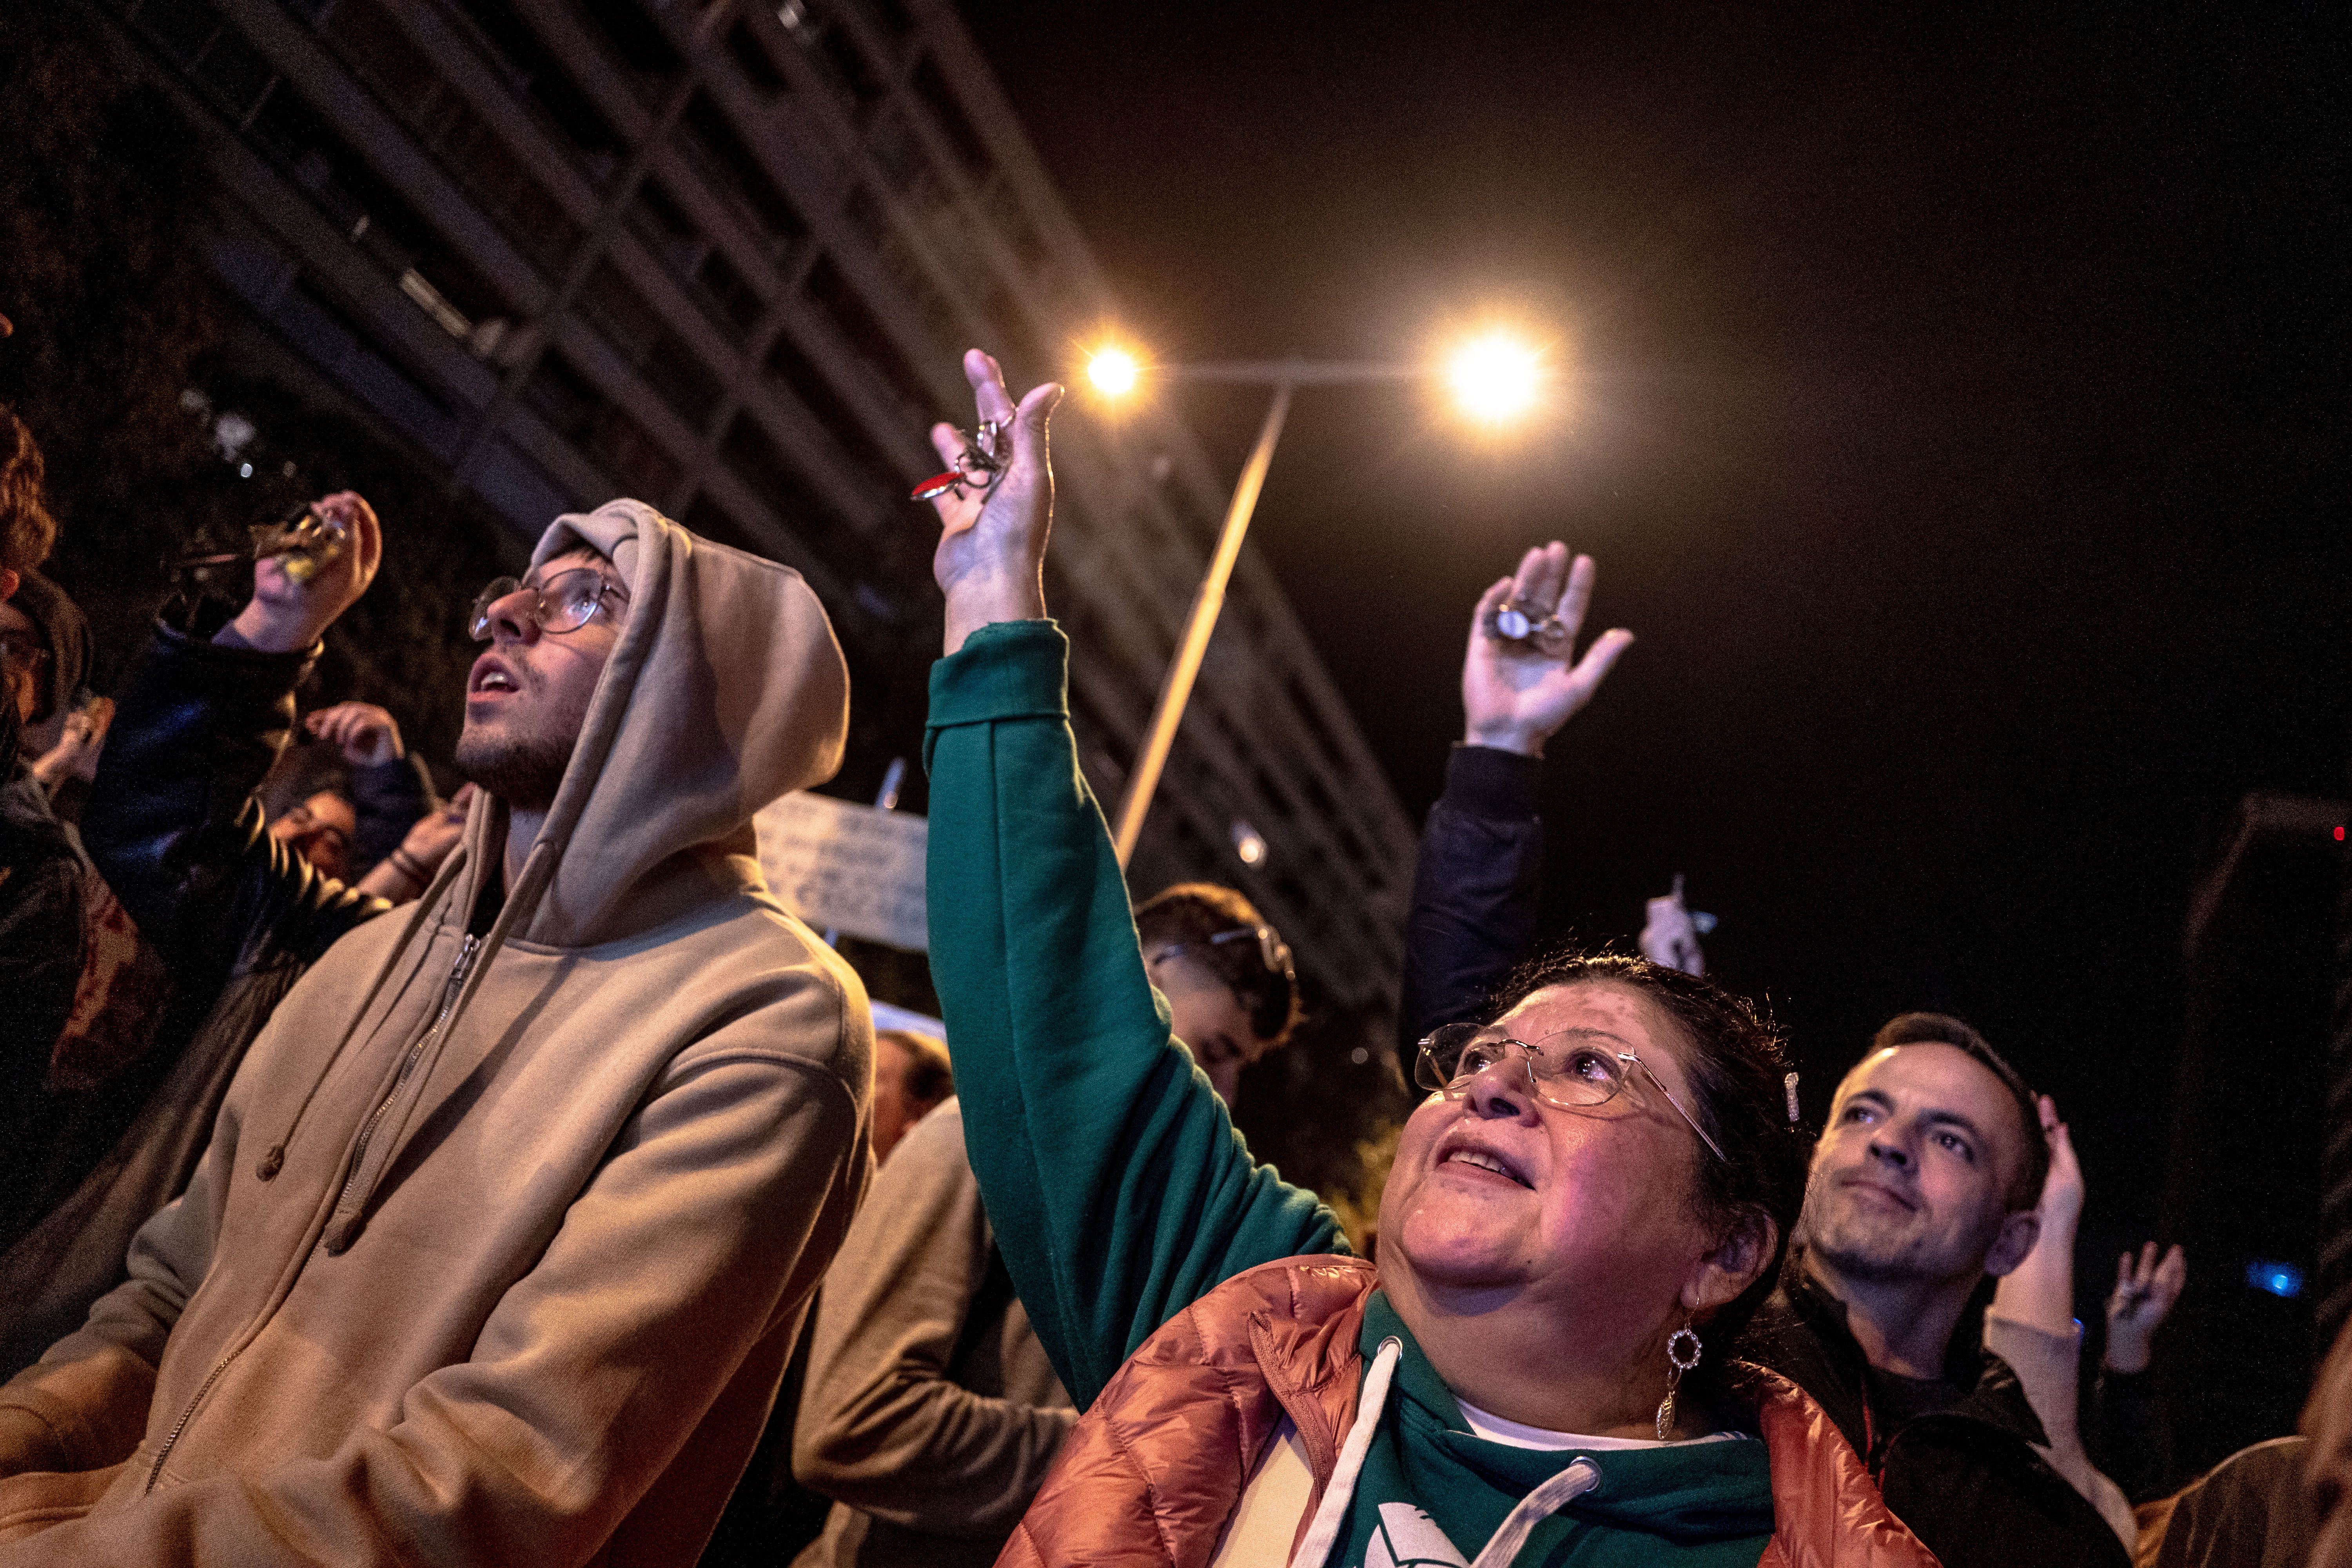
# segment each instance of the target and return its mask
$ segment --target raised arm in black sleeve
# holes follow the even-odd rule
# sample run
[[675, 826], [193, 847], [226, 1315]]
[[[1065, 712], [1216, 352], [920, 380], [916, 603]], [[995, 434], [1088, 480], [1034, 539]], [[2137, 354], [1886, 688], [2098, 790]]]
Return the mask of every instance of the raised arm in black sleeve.
[[121, 692], [84, 818], [83, 837], [95, 863], [133, 921], [168, 958], [180, 994], [217, 986], [267, 953], [310, 963], [354, 925], [389, 906], [320, 872], [269, 837], [255, 790], [288, 740], [293, 718], [293, 692], [311, 657], [219, 646], [159, 626]]
[[1420, 844], [1406, 937], [1400, 1016], [1401, 1059], [1410, 1079], [1412, 1051], [1423, 1036], [1443, 1024], [1470, 1018], [1528, 952], [1535, 939], [1541, 885], [1543, 835], [1535, 803], [1542, 761], [1497, 747], [1457, 744], [1449, 758], [1444, 793], [1430, 812]]

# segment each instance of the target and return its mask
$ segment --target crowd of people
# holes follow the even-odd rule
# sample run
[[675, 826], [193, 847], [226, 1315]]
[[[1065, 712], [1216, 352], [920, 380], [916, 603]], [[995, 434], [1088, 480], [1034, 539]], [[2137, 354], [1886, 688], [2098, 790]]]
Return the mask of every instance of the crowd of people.
[[1596, 569], [1556, 542], [1531, 550], [1471, 608], [1462, 678], [1465, 728], [1422, 837], [1406, 932], [1399, 1067], [1420, 1089], [1367, 1230], [1254, 1158], [1229, 1114], [1247, 1067], [1298, 1028], [1304, 1002], [1287, 944], [1237, 889], [1192, 882], [1133, 900], [1071, 741], [1065, 640], [1045, 605], [1052, 384], [1014, 402], [992, 359], [971, 354], [978, 434], [936, 428], [944, 651], [930, 685], [929, 952], [945, 1036], [876, 1028], [857, 974], [765, 890], [750, 820], [770, 800], [832, 776], [847, 734], [848, 672], [822, 605], [793, 571], [701, 538], [630, 499], [551, 521], [521, 577], [494, 580], [461, 614], [477, 641], [448, 800], [381, 706], [297, 707], [312, 660], [398, 542], [356, 493], [313, 503], [334, 549], [257, 561], [250, 597], [158, 624], [111, 698], [92, 694], [87, 625], [40, 567], [54, 538], [33, 434], [0, 422], [0, 1563], [1169, 1563], [1232, 1565], [2051, 1564], [2336, 1562], [2352, 1445], [2352, 1352], [2324, 1371], [2305, 1426], [2182, 1487], [2150, 1366], [2188, 1262], [2154, 1243], [2121, 1259], [2094, 1358], [2073, 1312], [2084, 1178], [2059, 1110], [1962, 1019], [1905, 1013], [1866, 1043], [1814, 1134], [1774, 1024], [1705, 975], [1701, 924], [1675, 889], [1650, 902], [1637, 955], [1547, 947], [1540, 931], [1543, 755], [1633, 640], [1611, 629], [1579, 647]]

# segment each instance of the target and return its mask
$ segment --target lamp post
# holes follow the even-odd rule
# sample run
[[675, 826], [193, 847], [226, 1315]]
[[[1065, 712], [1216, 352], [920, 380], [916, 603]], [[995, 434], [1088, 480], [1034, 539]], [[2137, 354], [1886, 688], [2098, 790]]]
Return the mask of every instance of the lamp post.
[[[1496, 333], [1465, 343], [1441, 368], [1376, 362], [1233, 362], [1153, 366], [1149, 373], [1160, 380], [1271, 386], [1272, 399], [1255, 444], [1234, 489], [1213, 555], [1194, 598], [1181, 638], [1167, 670], [1146, 739], [1125, 786], [1112, 826], [1117, 858], [1123, 871], [1130, 860], [1202, 661], [1295, 392], [1302, 386], [1351, 385], [1444, 376], [1466, 412], [1493, 422], [1512, 417], [1532, 403], [1543, 375], [1539, 355]], [[1130, 353], [1107, 348], [1089, 360], [1088, 377], [1105, 395], [1120, 396], [1132, 390], [1145, 372]]]

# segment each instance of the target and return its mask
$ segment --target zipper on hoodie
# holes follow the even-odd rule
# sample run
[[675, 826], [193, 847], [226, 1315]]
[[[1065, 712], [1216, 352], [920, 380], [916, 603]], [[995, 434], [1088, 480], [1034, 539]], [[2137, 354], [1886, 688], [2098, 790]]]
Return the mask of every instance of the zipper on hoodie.
[[[449, 974], [433, 1023], [410, 1045], [393, 1084], [364, 1122], [332, 1213], [350, 1196], [373, 1135], [428, 1047], [446, 1024], [481, 944], [478, 935], [467, 934]], [[142, 1493], [152, 1493], [168, 1458], [205, 1396], [244, 1349], [243, 1342], [220, 1356], [157, 1450]]]
[[441, 1001], [432, 1024], [410, 1045], [394, 1081], [363, 1124], [331, 1213], [340, 1213], [357, 1185], [373, 1137], [425, 1054], [446, 1023], [482, 942], [478, 935], [467, 934], [446, 981]]

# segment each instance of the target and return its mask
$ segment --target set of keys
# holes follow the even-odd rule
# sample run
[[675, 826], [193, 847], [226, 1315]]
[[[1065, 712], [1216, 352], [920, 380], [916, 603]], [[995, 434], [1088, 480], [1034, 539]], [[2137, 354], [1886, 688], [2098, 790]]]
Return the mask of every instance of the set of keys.
[[1528, 607], [1506, 599], [1486, 616], [1485, 628], [1488, 635], [1500, 640], [1528, 644], [1547, 658], [1558, 658], [1569, 650], [1570, 631], [1553, 611], [1544, 611], [1539, 618]]
[[913, 501], [927, 501], [952, 492], [959, 500], [965, 499], [967, 486], [976, 489], [984, 497], [1003, 477], [1005, 463], [997, 449], [1002, 426], [994, 420], [981, 423], [976, 436], [959, 430], [963, 442], [963, 452], [956, 467], [925, 480], [909, 493]]

